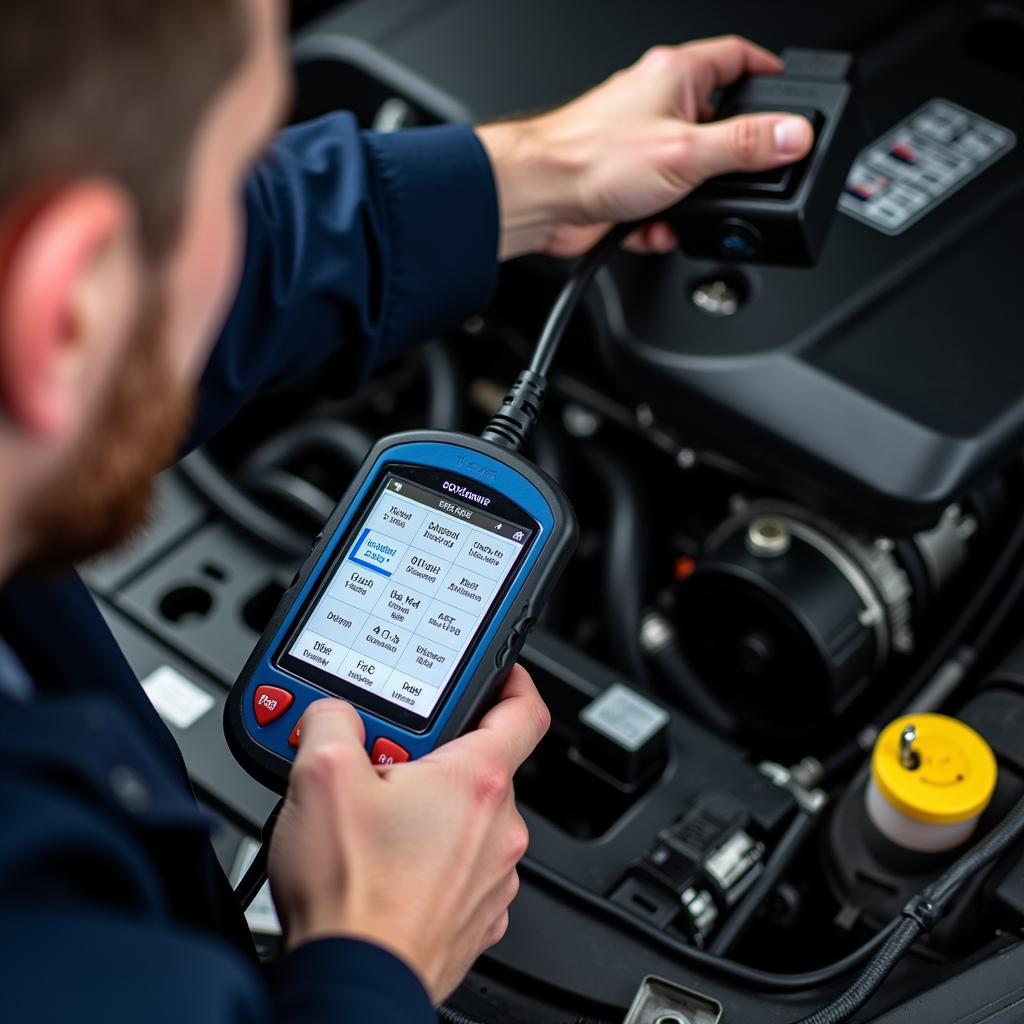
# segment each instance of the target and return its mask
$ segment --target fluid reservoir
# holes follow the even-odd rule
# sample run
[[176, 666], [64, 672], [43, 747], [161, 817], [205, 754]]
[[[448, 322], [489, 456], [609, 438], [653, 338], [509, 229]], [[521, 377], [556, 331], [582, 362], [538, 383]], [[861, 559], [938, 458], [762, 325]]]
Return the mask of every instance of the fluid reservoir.
[[997, 776], [996, 760], [987, 742], [973, 729], [957, 719], [937, 714], [923, 713], [902, 717], [889, 724], [878, 737], [871, 760], [871, 776], [865, 790], [867, 816], [882, 835], [902, 849], [923, 853], [938, 853], [959, 847], [969, 839], [995, 791]]

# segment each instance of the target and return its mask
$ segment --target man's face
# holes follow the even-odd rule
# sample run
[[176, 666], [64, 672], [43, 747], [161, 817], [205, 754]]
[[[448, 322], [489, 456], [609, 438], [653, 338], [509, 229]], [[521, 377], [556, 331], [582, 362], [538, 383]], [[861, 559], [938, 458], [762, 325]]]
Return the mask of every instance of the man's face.
[[289, 89], [280, 0], [247, 0], [251, 27], [249, 52], [241, 68], [213, 102], [197, 134], [187, 178], [180, 238], [160, 268], [141, 266], [130, 274], [132, 295], [123, 307], [134, 311], [108, 372], [110, 379], [85, 428], [70, 447], [57, 479], [37, 496], [30, 514], [33, 541], [28, 563], [38, 568], [61, 567], [121, 542], [143, 522], [151, 498], [153, 477], [173, 458], [188, 422], [195, 386], [228, 309], [237, 284], [243, 241], [242, 186], [246, 173], [279, 122]]

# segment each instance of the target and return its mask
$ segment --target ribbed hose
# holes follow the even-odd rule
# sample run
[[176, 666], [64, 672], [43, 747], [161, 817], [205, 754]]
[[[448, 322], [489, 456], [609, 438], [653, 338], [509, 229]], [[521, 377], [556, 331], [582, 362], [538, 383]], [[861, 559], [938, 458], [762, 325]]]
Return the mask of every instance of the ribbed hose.
[[446, 1004], [441, 1004], [438, 1008], [437, 1018], [445, 1024], [482, 1024], [480, 1022]]
[[908, 918], [900, 923], [892, 935], [854, 983], [834, 1002], [802, 1019], [798, 1024], [840, 1024], [845, 1021], [864, 1005], [910, 948], [923, 931], [919, 923]]
[[920, 935], [932, 929], [942, 917], [948, 905], [966, 882], [995, 860], [1024, 834], [1024, 800], [1021, 800], [988, 836], [960, 858], [934, 882], [909, 902], [903, 912], [904, 918], [852, 985], [831, 1004], [800, 1020], [797, 1024], [841, 1024], [861, 1008], [874, 993]]

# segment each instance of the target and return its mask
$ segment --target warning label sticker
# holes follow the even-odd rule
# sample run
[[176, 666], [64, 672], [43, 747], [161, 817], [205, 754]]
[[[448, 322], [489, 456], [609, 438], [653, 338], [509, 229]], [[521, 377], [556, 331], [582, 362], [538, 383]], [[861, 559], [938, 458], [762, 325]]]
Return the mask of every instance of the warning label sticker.
[[1017, 138], [1010, 130], [969, 111], [946, 99], [936, 98], [926, 103], [863, 150], [854, 162], [838, 204], [841, 211], [888, 235], [900, 234], [1014, 147]]

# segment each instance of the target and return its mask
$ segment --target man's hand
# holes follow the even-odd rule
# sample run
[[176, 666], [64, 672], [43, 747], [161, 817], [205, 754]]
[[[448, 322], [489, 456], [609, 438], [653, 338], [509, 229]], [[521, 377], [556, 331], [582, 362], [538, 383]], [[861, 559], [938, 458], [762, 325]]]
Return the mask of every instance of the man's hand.
[[474, 731], [446, 744], [416, 762], [375, 769], [365, 752], [363, 722], [352, 708], [340, 700], [317, 701], [304, 713], [301, 746], [291, 774], [288, 792], [273, 835], [268, 863], [272, 890], [290, 948], [316, 938], [345, 935], [373, 941], [402, 957], [418, 974], [437, 1003], [454, 989], [478, 955], [501, 938], [508, 924], [508, 907], [518, 892], [516, 865], [527, 848], [528, 833], [514, 802], [512, 775], [545, 734], [551, 719], [528, 674], [517, 666], [509, 677], [500, 700]]
[[[656, 47], [631, 66], [571, 103], [539, 117], [479, 127], [478, 133], [494, 165], [502, 216], [501, 255], [503, 259], [533, 251], [568, 257], [586, 251], [613, 223], [647, 218], [674, 204], [707, 178], [731, 172], [770, 169], [802, 158], [812, 145], [813, 129], [805, 118], [781, 114], [748, 115], [705, 124], [712, 92], [746, 75], [779, 72], [783, 63], [773, 54], [741, 38], [723, 37], [672, 47]], [[678, 244], [669, 226], [657, 221], [639, 230], [627, 244], [640, 251], [667, 252]]]

